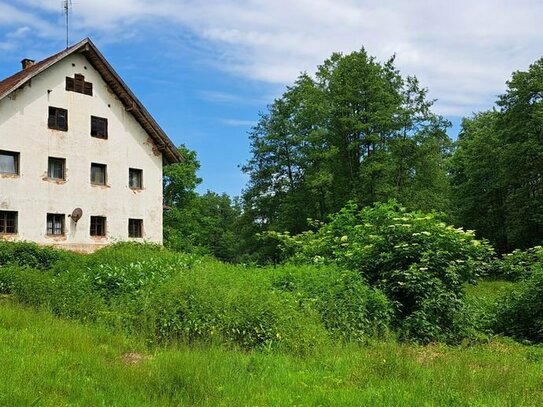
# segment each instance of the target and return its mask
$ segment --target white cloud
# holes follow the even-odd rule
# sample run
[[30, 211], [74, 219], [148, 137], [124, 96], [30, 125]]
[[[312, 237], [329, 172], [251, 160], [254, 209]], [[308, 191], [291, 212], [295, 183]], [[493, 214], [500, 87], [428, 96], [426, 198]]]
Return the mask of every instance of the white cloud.
[[231, 103], [238, 103], [242, 101], [241, 97], [235, 94], [215, 91], [209, 90], [204, 90], [199, 93], [200, 98], [207, 101], [218, 103], [230, 104]]
[[[453, 2], [441, 0], [384, 0], [377, 2], [366, 0], [278, 0], [272, 1], [244, 0], [156, 0], [152, 2], [141, 0], [87, 0], [74, 3], [73, 17], [81, 33], [89, 30], [110, 40], [117, 40], [138, 34], [150, 36], [166, 32], [175, 33], [175, 28], [189, 31], [199, 40], [211, 44], [208, 50], [217, 66], [234, 74], [275, 84], [291, 84], [300, 71], [312, 71], [334, 51], [350, 52], [363, 46], [380, 60], [384, 60], [394, 53], [402, 74], [415, 74], [430, 91], [430, 96], [439, 99], [435, 109], [440, 113], [459, 115], [491, 106], [497, 94], [502, 93], [512, 71], [527, 68], [529, 64], [541, 56], [543, 1], [531, 0], [457, 0]], [[0, 1], [0, 25], [12, 24], [14, 20], [46, 32], [52, 28], [43, 18], [38, 18], [31, 8], [22, 13]], [[20, 3], [46, 11], [52, 16], [60, 11], [59, 0], [21, 0]], [[13, 18], [6, 18], [6, 10], [13, 14]]]
[[228, 119], [222, 118], [218, 120], [223, 124], [230, 126], [241, 127], [251, 127], [255, 125], [255, 121], [250, 120], [236, 119]]

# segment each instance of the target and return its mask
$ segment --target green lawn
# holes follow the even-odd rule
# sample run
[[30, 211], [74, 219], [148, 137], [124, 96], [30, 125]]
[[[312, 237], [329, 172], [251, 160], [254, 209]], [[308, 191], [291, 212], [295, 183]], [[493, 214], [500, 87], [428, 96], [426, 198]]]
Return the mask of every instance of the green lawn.
[[143, 345], [125, 337], [108, 333], [105, 329], [57, 319], [47, 313], [28, 310], [4, 298], [0, 303], [0, 405], [7, 406], [307, 406], [543, 406], [543, 348], [522, 346], [505, 340], [469, 347], [425, 346], [402, 345], [389, 341], [368, 346], [328, 347], [320, 349], [314, 354], [303, 357], [273, 353], [244, 352], [217, 347], [182, 346], [149, 350]]

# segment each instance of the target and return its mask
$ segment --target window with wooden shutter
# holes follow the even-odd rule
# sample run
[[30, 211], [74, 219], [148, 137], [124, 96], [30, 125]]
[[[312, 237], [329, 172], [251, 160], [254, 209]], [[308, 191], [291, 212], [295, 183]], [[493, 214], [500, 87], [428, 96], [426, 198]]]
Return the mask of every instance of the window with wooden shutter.
[[80, 93], [91, 96], [93, 95], [93, 87], [92, 83], [85, 81], [85, 77], [80, 74], [74, 74], [74, 78], [66, 77], [66, 90], [75, 92]]

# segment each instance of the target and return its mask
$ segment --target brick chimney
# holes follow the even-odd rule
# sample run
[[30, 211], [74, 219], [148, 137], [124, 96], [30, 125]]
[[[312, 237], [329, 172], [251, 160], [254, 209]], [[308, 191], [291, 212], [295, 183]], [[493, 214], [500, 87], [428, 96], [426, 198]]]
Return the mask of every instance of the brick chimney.
[[26, 58], [21, 61], [22, 67], [23, 70], [28, 68], [35, 64], [35, 60], [30, 59]]

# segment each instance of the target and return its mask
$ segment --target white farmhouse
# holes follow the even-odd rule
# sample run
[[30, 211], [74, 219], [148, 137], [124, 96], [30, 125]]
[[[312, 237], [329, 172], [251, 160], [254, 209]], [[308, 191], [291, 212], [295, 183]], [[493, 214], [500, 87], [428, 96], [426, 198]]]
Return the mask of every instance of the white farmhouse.
[[85, 39], [77, 44], [38, 63], [27, 59], [22, 61], [23, 70], [0, 82], [0, 240], [29, 241], [83, 251], [92, 251], [101, 246], [118, 241], [138, 240], [162, 243], [162, 164], [179, 162], [181, 158], [175, 146], [89, 39]]

